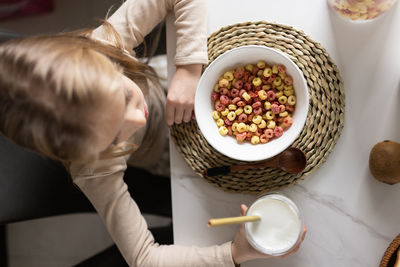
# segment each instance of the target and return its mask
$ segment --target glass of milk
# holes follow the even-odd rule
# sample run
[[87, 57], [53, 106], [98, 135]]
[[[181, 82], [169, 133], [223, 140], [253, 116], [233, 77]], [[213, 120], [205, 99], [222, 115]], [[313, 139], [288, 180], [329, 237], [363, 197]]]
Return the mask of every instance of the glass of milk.
[[303, 220], [299, 210], [293, 201], [281, 194], [277, 193], [271, 193], [258, 198], [249, 208], [246, 215], [253, 216], [253, 215], [260, 216], [261, 220], [257, 222], [246, 223], [245, 226], [246, 237], [249, 243], [257, 250], [262, 253], [270, 255], [277, 256], [285, 254], [292, 250], [300, 242], [304, 227]]

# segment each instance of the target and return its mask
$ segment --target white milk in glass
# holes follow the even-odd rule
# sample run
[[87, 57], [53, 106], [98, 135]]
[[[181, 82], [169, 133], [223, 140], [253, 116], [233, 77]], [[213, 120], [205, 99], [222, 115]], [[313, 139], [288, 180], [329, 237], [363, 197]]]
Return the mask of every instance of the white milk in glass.
[[300, 240], [303, 230], [303, 222], [299, 211], [296, 205], [288, 198], [280, 194], [268, 194], [256, 200], [250, 207], [247, 212], [247, 215], [253, 215], [260, 216], [261, 220], [257, 222], [245, 223], [246, 236], [249, 242], [254, 248], [263, 253], [271, 255], [282, 255], [294, 248]]

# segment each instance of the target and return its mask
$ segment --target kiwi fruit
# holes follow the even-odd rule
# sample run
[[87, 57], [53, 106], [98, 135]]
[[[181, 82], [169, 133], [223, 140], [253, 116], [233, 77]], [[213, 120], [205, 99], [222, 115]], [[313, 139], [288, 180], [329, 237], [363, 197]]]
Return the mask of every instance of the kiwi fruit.
[[393, 141], [385, 140], [374, 145], [370, 152], [369, 161], [369, 167], [371, 172], [375, 179], [381, 182], [392, 185], [400, 182], [400, 143], [395, 142]]

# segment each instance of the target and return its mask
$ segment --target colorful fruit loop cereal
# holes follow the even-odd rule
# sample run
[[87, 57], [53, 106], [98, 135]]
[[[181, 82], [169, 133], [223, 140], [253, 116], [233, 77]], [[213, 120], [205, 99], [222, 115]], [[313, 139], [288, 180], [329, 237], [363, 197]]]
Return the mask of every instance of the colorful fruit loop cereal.
[[353, 20], [369, 20], [375, 18], [392, 7], [397, 0], [328, 0], [329, 5], [339, 14], [344, 17]]
[[292, 115], [295, 109], [296, 99], [292, 77], [286, 73], [286, 67], [282, 65], [268, 65], [265, 61], [260, 61], [255, 64], [249, 64], [245, 66], [240, 66], [233, 70], [226, 71], [219, 79], [215, 85], [211, 98], [215, 109], [211, 115], [217, 124], [219, 133], [223, 136], [229, 135], [235, 137], [239, 143], [247, 141], [253, 144], [266, 143], [272, 139], [281, 137], [284, 133], [293, 123]]

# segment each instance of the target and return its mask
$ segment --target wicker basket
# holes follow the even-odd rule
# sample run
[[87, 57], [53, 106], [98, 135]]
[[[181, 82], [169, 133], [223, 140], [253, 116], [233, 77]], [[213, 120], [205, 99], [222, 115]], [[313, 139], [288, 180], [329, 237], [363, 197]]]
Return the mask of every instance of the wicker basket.
[[400, 247], [400, 233], [390, 244], [388, 248], [386, 250], [381, 260], [380, 267], [393, 267], [396, 261], [397, 257], [397, 253]]

